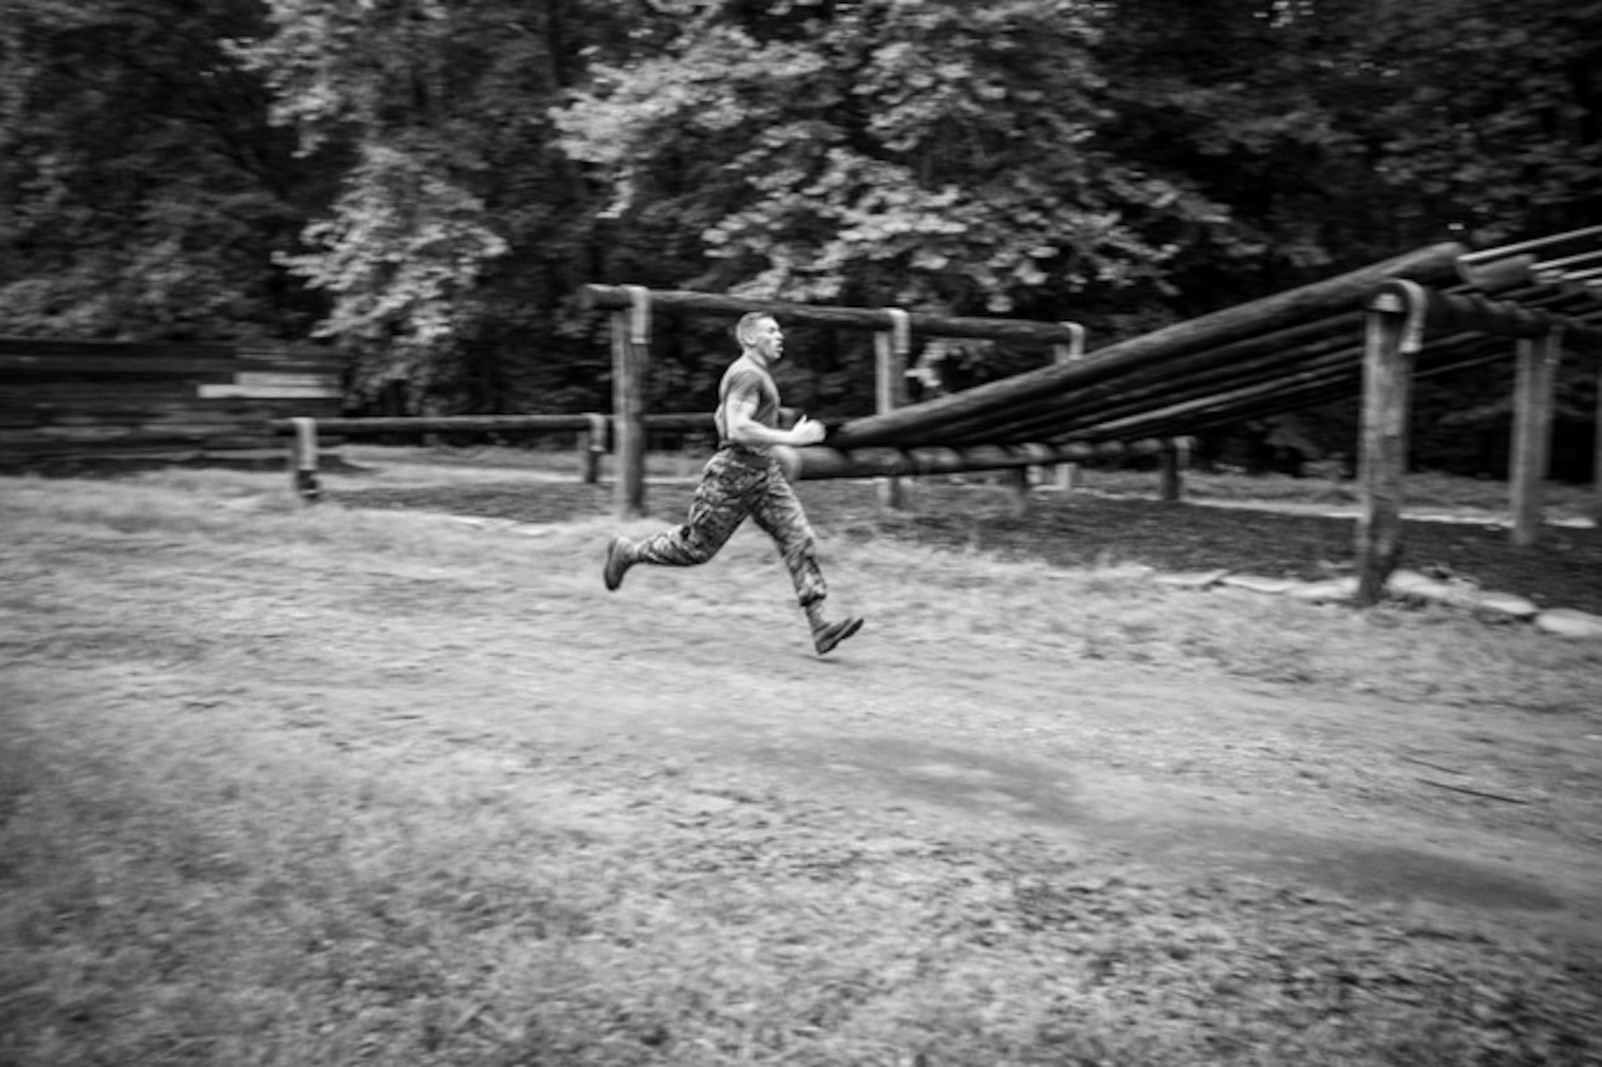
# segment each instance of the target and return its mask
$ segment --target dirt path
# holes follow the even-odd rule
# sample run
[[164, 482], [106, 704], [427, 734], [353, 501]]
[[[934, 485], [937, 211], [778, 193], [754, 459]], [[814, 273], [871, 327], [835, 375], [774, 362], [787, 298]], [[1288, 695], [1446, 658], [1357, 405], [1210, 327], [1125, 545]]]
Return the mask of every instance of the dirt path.
[[[1042, 833], [1126, 857], [1149, 875], [1166, 869], [1236, 871], [1371, 899], [1412, 902], [1498, 915], [1515, 923], [1558, 923], [1574, 933], [1602, 931], [1602, 875], [1591, 796], [1602, 739], [1573, 722], [1540, 722], [1491, 710], [1378, 704], [1331, 694], [1055, 659], [1003, 640], [917, 642], [886, 627], [868, 630], [835, 660], [813, 661], [783, 622], [747, 636], [729, 636], [713, 617], [685, 619], [664, 635], [655, 583], [597, 611], [601, 626], [637, 644], [635, 654], [609, 671], [608, 698], [584, 713], [614, 729], [625, 727], [652, 750], [711, 755], [737, 780], [771, 776], [853, 808], [908, 807], [929, 819], [986, 834]], [[660, 698], [653, 694], [699, 677], [709, 684], [696, 695]]]
[[1188, 597], [1130, 572], [881, 537], [873, 527], [837, 524], [824, 552], [839, 609], [866, 613], [869, 626], [832, 657], [815, 658], [769, 542], [749, 529], [698, 571], [637, 570], [614, 596], [598, 580], [609, 520], [477, 525], [409, 510], [294, 509], [244, 478], [168, 486], [13, 484], [0, 550], [0, 921], [17, 936], [0, 957], [0, 1060], [22, 1064], [110, 1062], [503, 1064], [814, 1063], [1559, 1063], [1598, 1063], [1602, 896], [1602, 708], [1588, 650], [1427, 612], [1342, 613], [1224, 590]]
[[[1040, 835], [1155, 879], [1236, 873], [1522, 929], [1593, 938], [1602, 928], [1601, 736], [1586, 717], [1388, 703], [1371, 697], [1079, 659], [938, 613], [914, 628], [872, 612], [865, 632], [827, 660], [811, 655], [799, 617], [774, 591], [782, 582], [758, 537], [743, 532], [723, 559], [695, 574], [636, 571], [616, 596], [603, 593], [596, 572], [597, 531], [575, 526], [530, 538], [529, 570], [488, 580], [481, 568], [409, 558], [314, 556], [268, 546], [168, 545], [135, 538], [74, 558], [72, 585], [31, 581], [72, 640], [19, 653], [8, 683], [53, 700], [164, 701], [188, 715], [250, 708], [263, 727], [292, 727], [314, 743], [394, 754], [446, 748], [492, 763], [536, 754], [548, 777], [548, 818], [577, 829], [649, 817], [631, 799], [642, 782], [674, 777], [712, 809], [743, 793], [807, 799], [867, 821], [910, 820], [930, 834], [978, 840]], [[494, 530], [475, 536], [514, 541], [528, 535]]]

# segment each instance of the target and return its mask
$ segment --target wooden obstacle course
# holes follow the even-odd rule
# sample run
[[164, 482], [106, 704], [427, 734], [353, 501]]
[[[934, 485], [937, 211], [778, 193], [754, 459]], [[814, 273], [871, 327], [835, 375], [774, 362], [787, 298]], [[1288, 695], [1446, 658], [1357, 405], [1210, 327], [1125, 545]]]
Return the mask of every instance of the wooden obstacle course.
[[[759, 310], [785, 322], [870, 329], [876, 349], [875, 414], [834, 428], [822, 444], [778, 452], [796, 479], [856, 477], [880, 478], [886, 504], [899, 504], [896, 478], [980, 470], [1012, 471], [1025, 489], [1027, 469], [1116, 456], [1157, 455], [1161, 497], [1176, 500], [1193, 435], [1203, 430], [1355, 395], [1363, 399], [1363, 428], [1358, 445], [1361, 509], [1356, 535], [1360, 600], [1373, 604], [1401, 557], [1401, 516], [1412, 381], [1506, 358], [1513, 347], [1519, 364], [1512, 483], [1515, 544], [1535, 542], [1550, 433], [1553, 373], [1563, 347], [1602, 351], [1602, 304], [1575, 305], [1598, 291], [1579, 270], [1602, 252], [1572, 248], [1574, 235], [1559, 235], [1569, 246], [1563, 259], [1542, 261], [1538, 242], [1507, 255], [1483, 255], [1468, 266], [1461, 245], [1434, 245], [1346, 274], [1086, 352], [1077, 325], [917, 315], [898, 309], [817, 307], [630, 286], [587, 286], [584, 303], [612, 316], [613, 415], [462, 417], [403, 421], [405, 432], [545, 432], [560, 429], [586, 434], [584, 478], [594, 481], [608, 430], [617, 456], [616, 508], [620, 518], [644, 514], [644, 446], [651, 424], [709, 428], [711, 414], [652, 416], [643, 411], [653, 311], [735, 316]], [[1026, 342], [1054, 348], [1051, 366], [915, 405], [905, 405], [905, 363], [914, 334]], [[318, 426], [285, 423], [281, 430], [315, 442], [320, 431], [395, 432], [384, 420], [325, 421]], [[1460, 274], [1494, 288], [1475, 292], [1449, 282]], [[1599, 434], [1597, 476], [1602, 486], [1602, 438]]]
[[[1359, 445], [1362, 512], [1356, 537], [1363, 600], [1372, 604], [1398, 560], [1412, 380], [1507, 358], [1510, 338], [1518, 349], [1519, 377], [1512, 482], [1515, 544], [1533, 543], [1539, 516], [1539, 489], [1546, 464], [1553, 370], [1561, 347], [1602, 348], [1601, 309], [1574, 307], [1575, 285], [1595, 295], [1587, 269], [1601, 257], [1602, 227], [1474, 255], [1455, 243], [1432, 245], [1374, 265], [1106, 346], [1075, 359], [911, 406], [900, 404], [886, 378], [895, 374], [896, 331], [971, 337], [1000, 335], [1056, 343], [1050, 323], [985, 329], [986, 320], [946, 320], [889, 309], [818, 308], [678, 292], [650, 294], [631, 289], [628, 299], [695, 313], [734, 315], [761, 309], [789, 321], [873, 329], [880, 354], [876, 414], [839, 426], [822, 445], [783, 451], [795, 478], [903, 475], [981, 469], [1023, 469], [1033, 457], [1094, 457], [1132, 446], [1158, 454], [1162, 496], [1176, 498], [1189, 436], [1206, 429], [1354, 395], [1363, 397], [1363, 431]], [[595, 308], [620, 308], [624, 298], [616, 287], [591, 287], [585, 298]], [[1598, 480], [1602, 485], [1602, 439], [1598, 436]], [[1565, 256], [1542, 259], [1559, 247]]]
[[[1085, 330], [1078, 323], [1044, 323], [1027, 320], [964, 318], [910, 313], [898, 308], [867, 309], [754, 300], [687, 291], [652, 291], [636, 286], [587, 285], [582, 292], [583, 307], [610, 312], [614, 378], [614, 411], [620, 435], [628, 435], [643, 418], [643, 379], [647, 372], [651, 317], [660, 309], [679, 313], [739, 316], [752, 312], [770, 314], [782, 323], [868, 329], [873, 332], [876, 356], [875, 397], [879, 416], [891, 417], [905, 405], [906, 360], [912, 336], [978, 339], [1050, 347], [1058, 364], [1075, 363], [1083, 356]], [[644, 484], [642, 467], [626, 460], [622, 461], [615, 508], [621, 518], [643, 514]], [[964, 450], [958, 471], [1020, 468], [1000, 451]], [[880, 474], [880, 502], [894, 508], [903, 503], [897, 473]], [[814, 462], [797, 466], [803, 472], [846, 470], [849, 465]], [[1178, 466], [1172, 466], [1165, 480], [1166, 491], [1178, 495]], [[1027, 478], [1019, 474], [1020, 501], [1028, 491]], [[801, 473], [798, 477], [841, 477], [845, 474]], [[825, 441], [824, 449], [835, 449], [833, 441]]]

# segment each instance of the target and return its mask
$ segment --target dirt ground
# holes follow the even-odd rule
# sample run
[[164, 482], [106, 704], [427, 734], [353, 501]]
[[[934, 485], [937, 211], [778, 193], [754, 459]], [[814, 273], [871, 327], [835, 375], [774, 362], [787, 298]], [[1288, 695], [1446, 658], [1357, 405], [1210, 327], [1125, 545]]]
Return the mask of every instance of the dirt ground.
[[[30, 577], [31, 611], [49, 612], [55, 636], [46, 645], [13, 634], [6, 680], [13, 697], [67, 716], [96, 707], [158, 707], [172, 716], [227, 716], [397, 765], [451, 753], [482, 763], [487, 783], [517, 767], [539, 766], [542, 818], [576, 833], [647, 832], [658, 822], [715, 836], [744, 805], [860, 826], [865, 840], [888, 830], [963, 847], [1039, 842], [1096, 870], [1160, 885], [1240, 884], [1377, 908], [1409, 935], [1471, 941], [1476, 929], [1578, 948], [1602, 937], [1602, 707], [1565, 715], [1422, 701], [1069, 655], [964, 614], [962, 559], [942, 573], [895, 575], [870, 543], [835, 577], [840, 603], [869, 616], [865, 630], [830, 658], [814, 657], [765, 541], [744, 529], [716, 563], [695, 573], [637, 569], [614, 596], [601, 590], [598, 567], [609, 521], [583, 512], [582, 486], [546, 493], [543, 515], [506, 514], [495, 494], [529, 503], [528, 486], [363, 489], [339, 486], [331, 504], [572, 521], [465, 530], [527, 567], [489, 576], [450, 559], [335, 553], [323, 559], [264, 546], [113, 538], [72, 560], [72, 602], [52, 592], [49, 575]], [[855, 601], [852, 576], [902, 590], [889, 605]], [[834, 536], [853, 543], [852, 518], [817, 500]], [[948, 518], [952, 541], [1006, 535]], [[459, 521], [422, 515], [405, 519], [462, 535]], [[678, 512], [683, 488], [656, 495], [662, 516]]]
[[[997, 633], [911, 636], [878, 618], [834, 659], [816, 660], [792, 625], [732, 632], [715, 609], [717, 594], [686, 589], [708, 578], [746, 588], [783, 575], [731, 574], [635, 571], [622, 593], [587, 600], [556, 641], [573, 676], [570, 729], [623, 731], [648, 751], [714, 761], [733, 776], [774, 777], [848, 808], [904, 805], [976, 833], [1042, 832], [1115, 852], [1153, 870], [1234, 871], [1316, 886], [1361, 898], [1437, 906], [1602, 940], [1601, 717], [1531, 717], [1498, 708], [1388, 704], [1370, 696], [1053, 659]], [[979, 495], [978, 509], [964, 512], [934, 499], [899, 519], [872, 508], [864, 488], [808, 485], [802, 491], [815, 522], [848, 539], [867, 520], [913, 540], [1071, 566], [1130, 559], [1172, 570], [1220, 567], [1315, 578], [1351, 553], [1349, 521], [1281, 514], [1268, 523], [1191, 507], [1182, 522], [1158, 502], [1081, 498], [1068, 510], [1050, 501], [1028, 519], [1008, 517], [1004, 497]], [[1547, 530], [1542, 554], [1512, 552], [1496, 526], [1410, 523], [1410, 556], [1549, 605], [1602, 608], [1602, 538], [1593, 530]], [[410, 508], [520, 522], [591, 521], [610, 506], [607, 486], [576, 486], [563, 479], [530, 494], [526, 485], [487, 483], [347, 490], [338, 497], [349, 506]], [[656, 483], [643, 530], [679, 519], [691, 482]], [[690, 614], [661, 604], [660, 595], [691, 596], [712, 610]], [[749, 555], [762, 556], [761, 536], [741, 530]]]

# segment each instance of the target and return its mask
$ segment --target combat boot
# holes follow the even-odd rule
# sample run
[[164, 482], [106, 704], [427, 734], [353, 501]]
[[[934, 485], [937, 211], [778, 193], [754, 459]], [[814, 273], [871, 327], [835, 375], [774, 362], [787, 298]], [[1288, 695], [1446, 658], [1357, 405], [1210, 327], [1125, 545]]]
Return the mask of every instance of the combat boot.
[[627, 537], [617, 536], [609, 543], [603, 570], [603, 579], [606, 589], [613, 592], [620, 587], [626, 572], [634, 563], [632, 542]]
[[849, 616], [842, 620], [832, 622], [819, 620], [813, 623], [812, 635], [816, 652], [820, 655], [827, 654], [842, 642], [855, 634], [863, 624], [864, 619], [854, 616]]

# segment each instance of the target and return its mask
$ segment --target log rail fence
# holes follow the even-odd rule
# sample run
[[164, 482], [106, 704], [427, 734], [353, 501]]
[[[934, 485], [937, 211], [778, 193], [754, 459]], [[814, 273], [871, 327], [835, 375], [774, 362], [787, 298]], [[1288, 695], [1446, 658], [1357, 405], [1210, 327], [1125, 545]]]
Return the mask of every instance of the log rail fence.
[[[321, 446], [324, 439], [370, 436], [399, 436], [443, 434], [491, 434], [513, 436], [535, 436], [549, 434], [577, 434], [580, 480], [591, 485], [600, 480], [601, 460], [616, 439], [616, 419], [604, 413], [577, 414], [327, 418], [293, 417], [272, 421], [271, 433], [288, 439], [286, 468], [296, 495], [307, 501], [320, 500], [322, 489], [319, 473]], [[711, 413], [665, 413], [644, 416], [645, 431], [702, 431], [714, 428]]]

